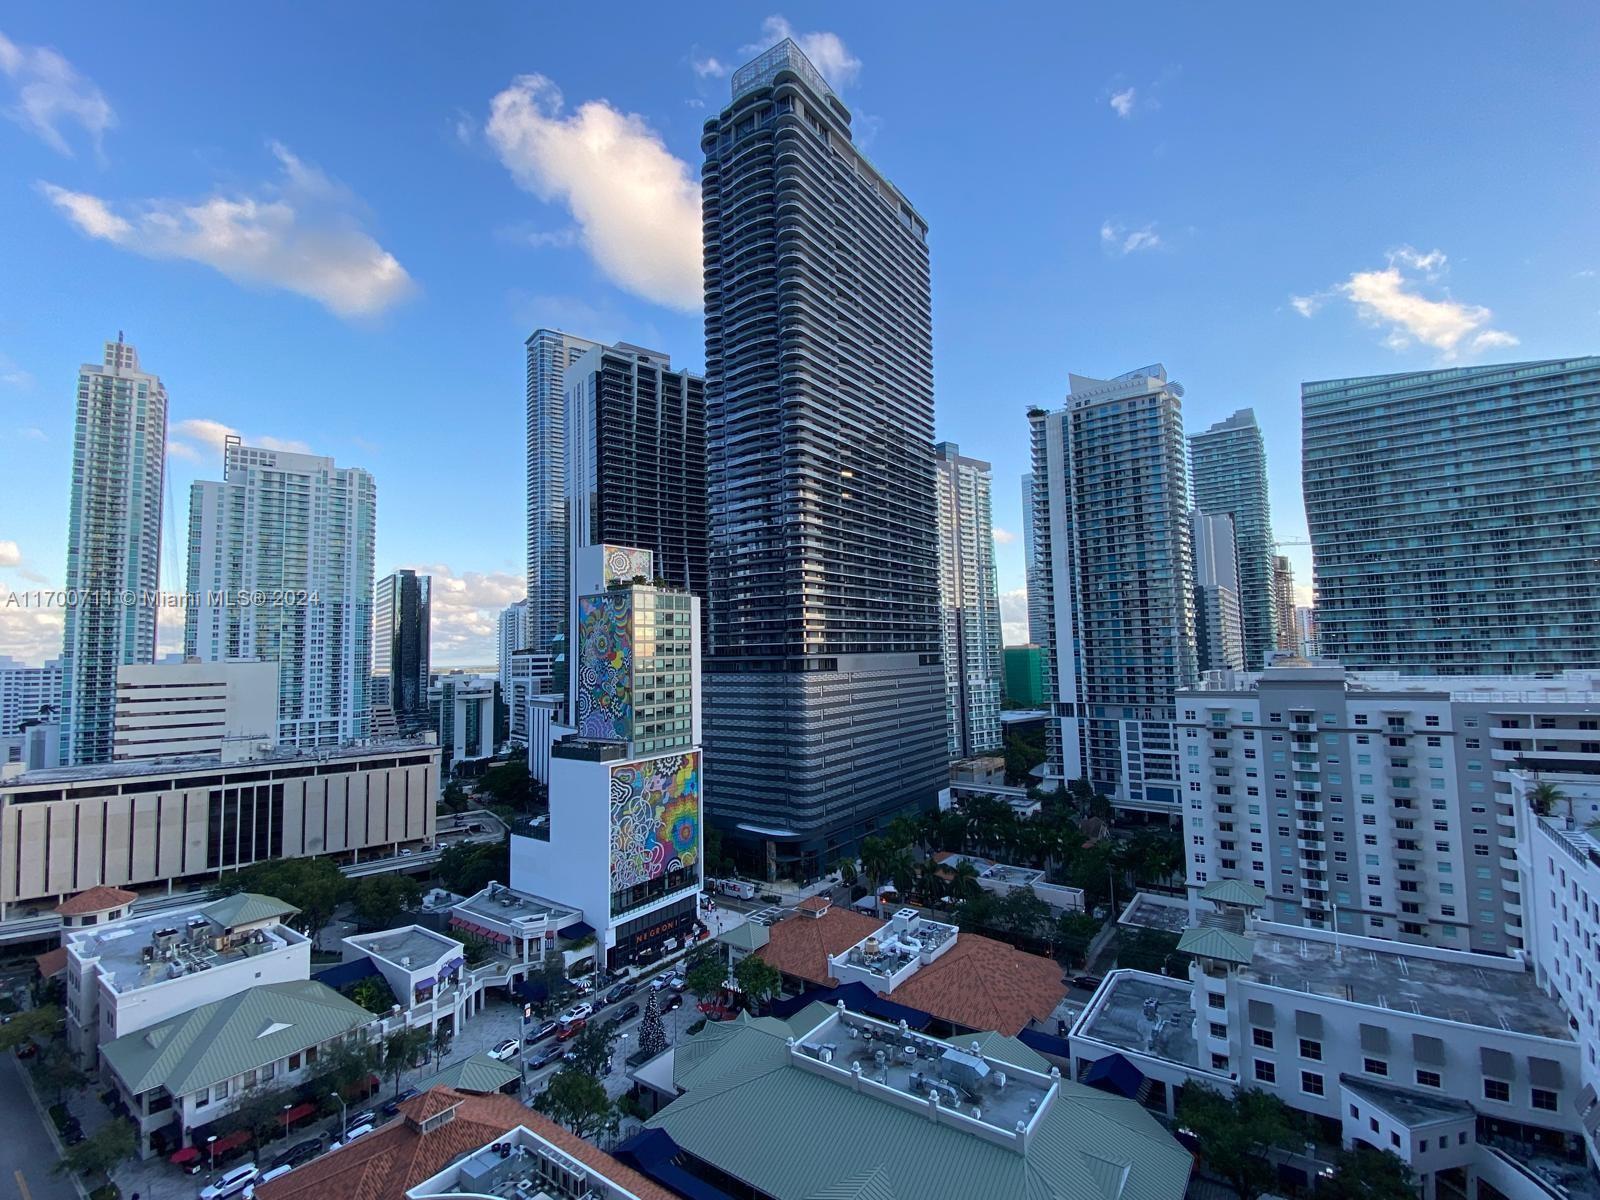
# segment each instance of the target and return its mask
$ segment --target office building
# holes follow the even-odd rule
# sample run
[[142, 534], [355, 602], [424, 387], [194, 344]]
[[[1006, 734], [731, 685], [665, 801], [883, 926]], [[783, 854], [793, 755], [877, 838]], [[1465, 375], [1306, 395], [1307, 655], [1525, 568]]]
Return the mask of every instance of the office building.
[[409, 734], [428, 726], [429, 716], [427, 691], [431, 677], [431, 577], [404, 568], [384, 577], [377, 584], [374, 601], [374, 676], [387, 678], [387, 704], [401, 733]]
[[501, 611], [497, 622], [496, 663], [497, 675], [503, 694], [510, 698], [512, 685], [513, 655], [530, 646], [530, 632], [529, 621], [530, 605], [528, 601], [522, 600], [513, 603]]
[[1054, 711], [1049, 740], [1048, 778], [1085, 780], [1120, 807], [1170, 813], [1179, 807], [1177, 747], [1172, 726], [1174, 692], [1194, 681], [1196, 670], [1191, 541], [1181, 409], [1182, 389], [1156, 364], [1107, 381], [1072, 375], [1066, 406], [1059, 411], [1031, 410], [1034, 493], [1032, 510], [1046, 622], [1046, 673]]
[[703, 873], [699, 599], [683, 591], [633, 580], [655, 578], [651, 552], [636, 548], [591, 545], [576, 552], [571, 569], [580, 592], [572, 624], [578, 661], [567, 704], [573, 720], [548, 749], [549, 836], [512, 836], [510, 852], [511, 887], [516, 893], [555, 897], [578, 908], [594, 931], [599, 965], [609, 970], [652, 960], [684, 943], [693, 934]]
[[443, 768], [447, 773], [459, 765], [492, 757], [495, 751], [495, 704], [498, 684], [494, 678], [456, 672], [436, 675], [427, 693], [431, 721], [441, 747]]
[[77, 601], [65, 606], [60, 711], [63, 762], [95, 765], [111, 761], [116, 675], [119, 666], [153, 662], [155, 652], [168, 396], [160, 378], [140, 370], [137, 351], [119, 335], [117, 341], [105, 343], [102, 363], [81, 365], [78, 377], [65, 584]]
[[24, 722], [53, 721], [58, 717], [62, 697], [63, 675], [61, 660], [53, 658], [40, 667], [30, 667], [8, 656], [0, 655], [0, 738], [20, 734]]
[[1039, 645], [1048, 628], [1047, 616], [1044, 607], [1045, 588], [1038, 578], [1038, 560], [1036, 556], [1036, 530], [1034, 518], [1034, 477], [1031, 472], [1021, 476], [1025, 584], [1027, 603], [1027, 640], [1029, 644]]
[[1294, 618], [1296, 593], [1292, 565], [1286, 556], [1274, 555], [1272, 561], [1273, 572], [1274, 610], [1277, 650], [1298, 654], [1299, 646], [1298, 629]]
[[1019, 646], [1006, 646], [1003, 650], [1004, 674], [1004, 698], [1026, 709], [1037, 709], [1048, 703], [1045, 687], [1045, 653], [1042, 647], [1030, 644]]
[[945, 672], [946, 706], [950, 759], [970, 758], [992, 753], [1001, 747], [999, 716], [1002, 690], [1001, 627], [994, 559], [990, 464], [960, 454], [957, 444], [943, 441], [935, 446], [938, 513], [941, 646]]
[[568, 559], [570, 545], [567, 528], [565, 376], [568, 364], [599, 344], [551, 329], [538, 329], [526, 340], [526, 448], [527, 572], [529, 640], [524, 644], [540, 652], [553, 652], [555, 639], [563, 630], [569, 604]]
[[118, 668], [113, 758], [119, 762], [202, 756], [236, 761], [276, 745], [278, 669], [275, 663], [250, 661], [143, 665]]
[[1252, 409], [1246, 408], [1188, 438], [1193, 506], [1208, 514], [1231, 519], [1237, 551], [1238, 599], [1243, 626], [1243, 667], [1260, 670], [1268, 650], [1281, 648], [1277, 640], [1277, 597], [1273, 573], [1273, 542], [1264, 441]]
[[538, 653], [528, 648], [512, 652], [509, 668], [510, 690], [503, 693], [510, 712], [510, 740], [523, 746], [529, 746], [531, 736], [530, 711], [534, 697], [551, 696], [555, 689], [554, 659], [552, 655]]
[[566, 373], [568, 536], [573, 550], [604, 543], [650, 550], [657, 580], [700, 597], [706, 594], [707, 555], [705, 402], [703, 377], [672, 368], [667, 355], [624, 343], [591, 349], [569, 364]]
[[1320, 649], [1351, 667], [1448, 674], [1531, 674], [1600, 664], [1600, 401], [1600, 358], [1592, 356], [1317, 382], [1303, 384], [1303, 480], [1312, 547]]
[[[186, 610], [185, 654], [206, 663], [248, 658], [276, 663], [279, 670], [277, 738], [281, 744], [301, 747], [336, 746], [369, 736], [372, 657], [376, 488], [371, 474], [359, 468], [340, 468], [328, 457], [246, 446], [232, 436], [225, 444], [223, 481], [195, 481], [191, 489], [187, 588], [194, 601]], [[392, 700], [404, 700], [404, 676], [398, 695], [391, 685]]]
[[1336, 910], [1339, 931], [1491, 955], [1521, 954], [1527, 936], [1512, 845], [1516, 809], [1507, 772], [1512, 767], [1600, 772], [1600, 672], [1570, 672], [1558, 677], [1416, 677], [1377, 672], [1352, 673], [1326, 659], [1311, 665], [1284, 665], [1257, 672], [1215, 676], [1177, 695], [1184, 759], [1184, 822], [1190, 892], [1222, 879], [1242, 880], [1264, 890], [1270, 919], [1288, 925], [1331, 928]]
[[306, 752], [283, 747], [234, 764], [207, 758], [125, 763], [0, 774], [0, 922], [18, 905], [60, 898], [101, 885], [128, 887], [212, 882], [225, 870], [269, 859], [332, 855], [348, 860], [394, 853], [433, 838], [439, 789], [439, 748], [429, 739]]
[[710, 549], [707, 796], [732, 849], [764, 874], [817, 875], [893, 814], [933, 806], [947, 776], [943, 670], [940, 662], [929, 258], [926, 223], [907, 198], [862, 155], [852, 141], [849, 111], [795, 44], [786, 39], [734, 73], [731, 102], [707, 123], [702, 136]]
[[1235, 536], [1232, 518], [1195, 509], [1191, 515], [1195, 581], [1194, 588], [1194, 610], [1198, 670], [1240, 670], [1246, 667]]
[[37, 770], [60, 766], [61, 728], [58, 722], [37, 719], [25, 721], [17, 734], [0, 736], [0, 767], [10, 764], [19, 766], [25, 770]]

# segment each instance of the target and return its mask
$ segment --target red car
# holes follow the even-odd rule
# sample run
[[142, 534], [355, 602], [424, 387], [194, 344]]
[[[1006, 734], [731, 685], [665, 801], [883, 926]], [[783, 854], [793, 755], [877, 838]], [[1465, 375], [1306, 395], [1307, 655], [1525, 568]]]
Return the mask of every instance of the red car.
[[579, 1019], [562, 1026], [556, 1034], [556, 1041], [566, 1041], [578, 1035], [587, 1025], [587, 1019]]
[[18, 1046], [16, 1050], [16, 1057], [20, 1059], [28, 1059], [34, 1057], [38, 1051], [38, 1044], [32, 1041], [27, 1041]]

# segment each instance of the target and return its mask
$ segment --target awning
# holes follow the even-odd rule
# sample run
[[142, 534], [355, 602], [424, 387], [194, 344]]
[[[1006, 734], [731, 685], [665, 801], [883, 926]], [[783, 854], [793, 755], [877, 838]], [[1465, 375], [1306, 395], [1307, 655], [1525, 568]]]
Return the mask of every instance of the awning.
[[1554, 1060], [1529, 1056], [1530, 1083], [1534, 1086], [1547, 1089], [1558, 1089], [1562, 1086], [1563, 1075], [1560, 1063]]
[[683, 1151], [664, 1130], [645, 1128], [620, 1144], [612, 1152], [613, 1157], [687, 1200], [731, 1200], [730, 1195], [674, 1163]]
[[1082, 1082], [1087, 1085], [1131, 1099], [1136, 1099], [1145, 1079], [1144, 1074], [1120, 1053], [1113, 1053], [1098, 1060], [1091, 1065]]
[[578, 940], [595, 934], [595, 929], [585, 921], [579, 920], [557, 930], [561, 936], [573, 940]]
[[1413, 1034], [1413, 1054], [1416, 1062], [1431, 1065], [1444, 1065], [1446, 1060], [1443, 1040], [1427, 1035]]
[[1484, 1074], [1506, 1081], [1511, 1081], [1515, 1079], [1514, 1061], [1512, 1055], [1505, 1051], [1481, 1047], [1481, 1063]]
[[209, 1144], [207, 1150], [208, 1155], [213, 1156], [248, 1145], [253, 1139], [251, 1131], [242, 1129], [224, 1136]]
[[456, 970], [465, 964], [465, 959], [462, 957], [454, 957], [446, 963], [445, 970], [448, 971]]
[[195, 1146], [186, 1146], [177, 1151], [169, 1157], [169, 1162], [174, 1165], [184, 1165], [200, 1159], [200, 1151]]
[[1273, 1005], [1262, 1000], [1250, 999], [1248, 1003], [1248, 1011], [1251, 1024], [1270, 1029], [1275, 1026], [1275, 1011]]
[[1387, 1053], [1389, 1049], [1389, 1034], [1387, 1028], [1380, 1026], [1361, 1023], [1359, 1029], [1360, 1046], [1365, 1051], [1380, 1053]]
[[417, 990], [430, 989], [435, 988], [437, 981], [436, 977], [430, 977], [419, 981], [414, 985]]
[[317, 1105], [311, 1102], [307, 1102], [295, 1106], [289, 1110], [285, 1116], [286, 1123], [290, 1125], [314, 1115], [317, 1111]]

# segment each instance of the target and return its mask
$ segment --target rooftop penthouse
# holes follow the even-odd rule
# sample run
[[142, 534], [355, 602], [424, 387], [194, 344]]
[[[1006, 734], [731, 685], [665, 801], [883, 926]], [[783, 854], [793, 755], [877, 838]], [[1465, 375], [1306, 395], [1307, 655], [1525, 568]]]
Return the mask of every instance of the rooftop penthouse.
[[927, 1113], [929, 1118], [1023, 1153], [1059, 1091], [1060, 1073], [1053, 1067], [1048, 1075], [985, 1056], [977, 1039], [964, 1049], [907, 1028], [846, 1011], [841, 1003], [836, 1013], [798, 1040], [789, 1039], [792, 1064], [858, 1092], [897, 1106]]
[[1350, 693], [1441, 696], [1460, 703], [1535, 705], [1542, 704], [1600, 704], [1600, 670], [1576, 669], [1553, 674], [1510, 676], [1463, 675], [1443, 676], [1408, 675], [1388, 671], [1348, 670], [1335, 660], [1286, 660], [1264, 671], [1214, 671], [1204, 673], [1198, 682], [1185, 688], [1185, 692], [1247, 693], [1258, 690], [1263, 681], [1293, 681], [1297, 679], [1344, 680]]
[[493, 881], [487, 887], [452, 908], [451, 927], [459, 933], [504, 943], [547, 934], [553, 936], [565, 927], [580, 919], [580, 912], [573, 907], [520, 891]]
[[916, 908], [899, 909], [888, 922], [840, 954], [828, 956], [829, 974], [841, 984], [860, 982], [880, 994], [892, 991], [922, 967], [934, 961], [954, 946], [959, 931], [957, 927], [923, 918]]
[[[503, 1200], [635, 1200], [636, 1193], [525, 1126], [520, 1126], [452, 1163], [443, 1170], [406, 1191], [408, 1200], [456, 1195]], [[422, 1120], [422, 1129], [428, 1130], [428, 1119]]]

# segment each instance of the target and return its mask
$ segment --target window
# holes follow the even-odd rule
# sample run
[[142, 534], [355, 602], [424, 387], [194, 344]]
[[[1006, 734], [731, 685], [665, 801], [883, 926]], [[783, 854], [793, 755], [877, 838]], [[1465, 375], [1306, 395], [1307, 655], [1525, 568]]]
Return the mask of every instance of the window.
[[1418, 1085], [1438, 1089], [1441, 1085], [1441, 1076], [1436, 1072], [1422, 1069], [1418, 1069], [1415, 1074], [1415, 1080]]
[[1483, 1094], [1486, 1099], [1509, 1103], [1510, 1097], [1510, 1089], [1508, 1083], [1500, 1080], [1485, 1078], [1483, 1082]]
[[1254, 1075], [1257, 1080], [1266, 1083], [1276, 1083], [1275, 1064], [1270, 1061], [1258, 1059], [1254, 1061]]
[[1314, 1061], [1322, 1061], [1322, 1049], [1320, 1041], [1304, 1038], [1300, 1038], [1299, 1043], [1299, 1054], [1301, 1058]]
[[1532, 1088], [1531, 1099], [1533, 1108], [1552, 1112], [1557, 1111], [1558, 1106], [1556, 1093], [1551, 1091], [1538, 1088]]
[[1224, 1072], [1228, 1070], [1228, 1057], [1225, 1055], [1214, 1054], [1211, 1056], [1212, 1070], [1217, 1071]]
[[1211, 1037], [1218, 1040], [1226, 1040], [1228, 1033], [1228, 1029], [1226, 1025], [1213, 1022], [1209, 1025]]
[[1274, 1048], [1274, 1038], [1273, 1031], [1255, 1027], [1252, 1032], [1253, 1043], [1256, 1047], [1270, 1049]]
[[1363, 1058], [1363, 1069], [1366, 1073], [1379, 1076], [1388, 1076], [1388, 1065], [1385, 1061], [1372, 1058]]
[[1224, 995], [1217, 993], [1208, 993], [1207, 998], [1209, 1007], [1217, 1009], [1222, 1009], [1225, 1005]]
[[1301, 1072], [1301, 1089], [1304, 1093], [1315, 1096], [1324, 1096], [1324, 1078], [1319, 1074], [1308, 1072]]

